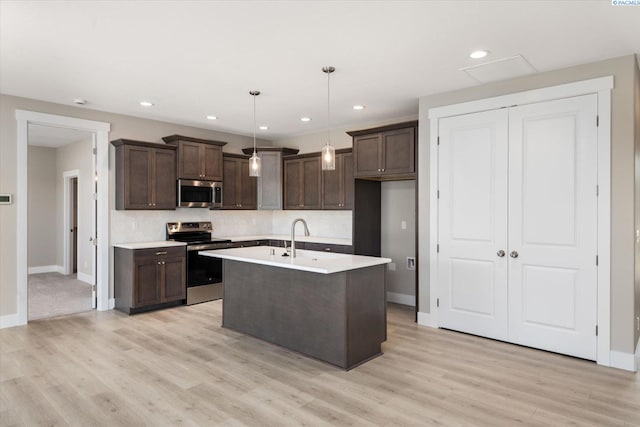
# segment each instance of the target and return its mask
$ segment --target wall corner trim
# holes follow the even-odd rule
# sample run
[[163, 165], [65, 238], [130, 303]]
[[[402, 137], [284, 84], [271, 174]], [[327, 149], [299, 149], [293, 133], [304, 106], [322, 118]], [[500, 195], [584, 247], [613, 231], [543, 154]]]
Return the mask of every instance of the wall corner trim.
[[637, 371], [638, 352], [636, 350], [636, 354], [630, 353], [621, 352], [612, 350], [610, 353], [610, 361], [609, 366], [615, 368], [633, 372]]
[[437, 328], [437, 325], [433, 322], [431, 318], [430, 313], [420, 312], [418, 312], [418, 316], [417, 323], [422, 326], [425, 326], [433, 328]]
[[387, 292], [387, 301], [390, 302], [399, 304], [409, 306], [415, 307], [416, 298], [412, 295], [392, 292]]
[[0, 329], [8, 328], [18, 326], [20, 325], [18, 321], [18, 317], [17, 313], [16, 313], [8, 315], [0, 316]]

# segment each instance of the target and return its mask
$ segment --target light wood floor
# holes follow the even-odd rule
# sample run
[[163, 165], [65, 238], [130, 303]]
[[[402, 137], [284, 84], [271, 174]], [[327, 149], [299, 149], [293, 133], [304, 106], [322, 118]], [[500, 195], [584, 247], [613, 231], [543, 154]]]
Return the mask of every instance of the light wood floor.
[[389, 308], [388, 341], [383, 345], [384, 355], [348, 372], [286, 350], [221, 328], [221, 301], [186, 307], [182, 307], [129, 317], [117, 312], [90, 312], [33, 322], [26, 326], [0, 330], [0, 426], [23, 425], [229, 425], [281, 426], [286, 425], [483, 425], [487, 426], [538, 425], [581, 425], [620, 426], [640, 425], [640, 382], [638, 375], [567, 357], [448, 331], [421, 327], [412, 322], [412, 312], [392, 304]]

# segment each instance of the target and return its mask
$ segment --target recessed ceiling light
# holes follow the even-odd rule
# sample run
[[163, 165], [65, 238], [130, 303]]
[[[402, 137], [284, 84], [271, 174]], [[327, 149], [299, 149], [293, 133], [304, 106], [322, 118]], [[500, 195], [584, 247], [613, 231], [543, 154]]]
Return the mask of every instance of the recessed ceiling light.
[[258, 129], [263, 130], [267, 130], [270, 128], [267, 126], [263, 125], [258, 127], [260, 128]]
[[485, 57], [488, 56], [489, 52], [490, 51], [484, 50], [478, 50], [469, 54], [469, 57], [473, 59], [480, 59]]
[[363, 105], [354, 105], [353, 108], [355, 110], [361, 110], [365, 109], [365, 106]]
[[154, 105], [152, 102], [148, 101], [140, 101], [140, 105], [144, 107], [150, 107]]
[[212, 115], [208, 115], [207, 114], [206, 119], [211, 120], [216, 120], [219, 118], [216, 116]]
[[299, 119], [303, 122], [307, 122], [311, 121], [311, 118], [309, 117], [303, 117]]
[[78, 98], [76, 98], [72, 101], [76, 104], [79, 105], [84, 105], [88, 102], [86, 100]]

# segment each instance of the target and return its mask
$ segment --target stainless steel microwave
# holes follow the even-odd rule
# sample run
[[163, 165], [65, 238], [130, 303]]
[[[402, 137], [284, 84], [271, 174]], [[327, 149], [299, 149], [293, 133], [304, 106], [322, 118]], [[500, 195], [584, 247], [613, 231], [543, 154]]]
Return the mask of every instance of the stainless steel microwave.
[[222, 182], [194, 180], [185, 180], [181, 179], [177, 181], [177, 207], [184, 207], [222, 208]]

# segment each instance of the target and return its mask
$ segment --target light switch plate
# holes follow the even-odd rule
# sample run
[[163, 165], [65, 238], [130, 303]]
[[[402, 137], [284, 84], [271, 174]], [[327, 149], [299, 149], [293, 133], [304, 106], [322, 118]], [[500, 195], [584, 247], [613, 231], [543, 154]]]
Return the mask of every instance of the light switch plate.
[[410, 270], [415, 270], [415, 257], [407, 257], [407, 269]]
[[10, 194], [0, 194], [0, 204], [8, 205], [12, 204], [12, 195]]
[[401, 229], [403, 230], [407, 229], [407, 222], [403, 220], [402, 222], [401, 220]]

